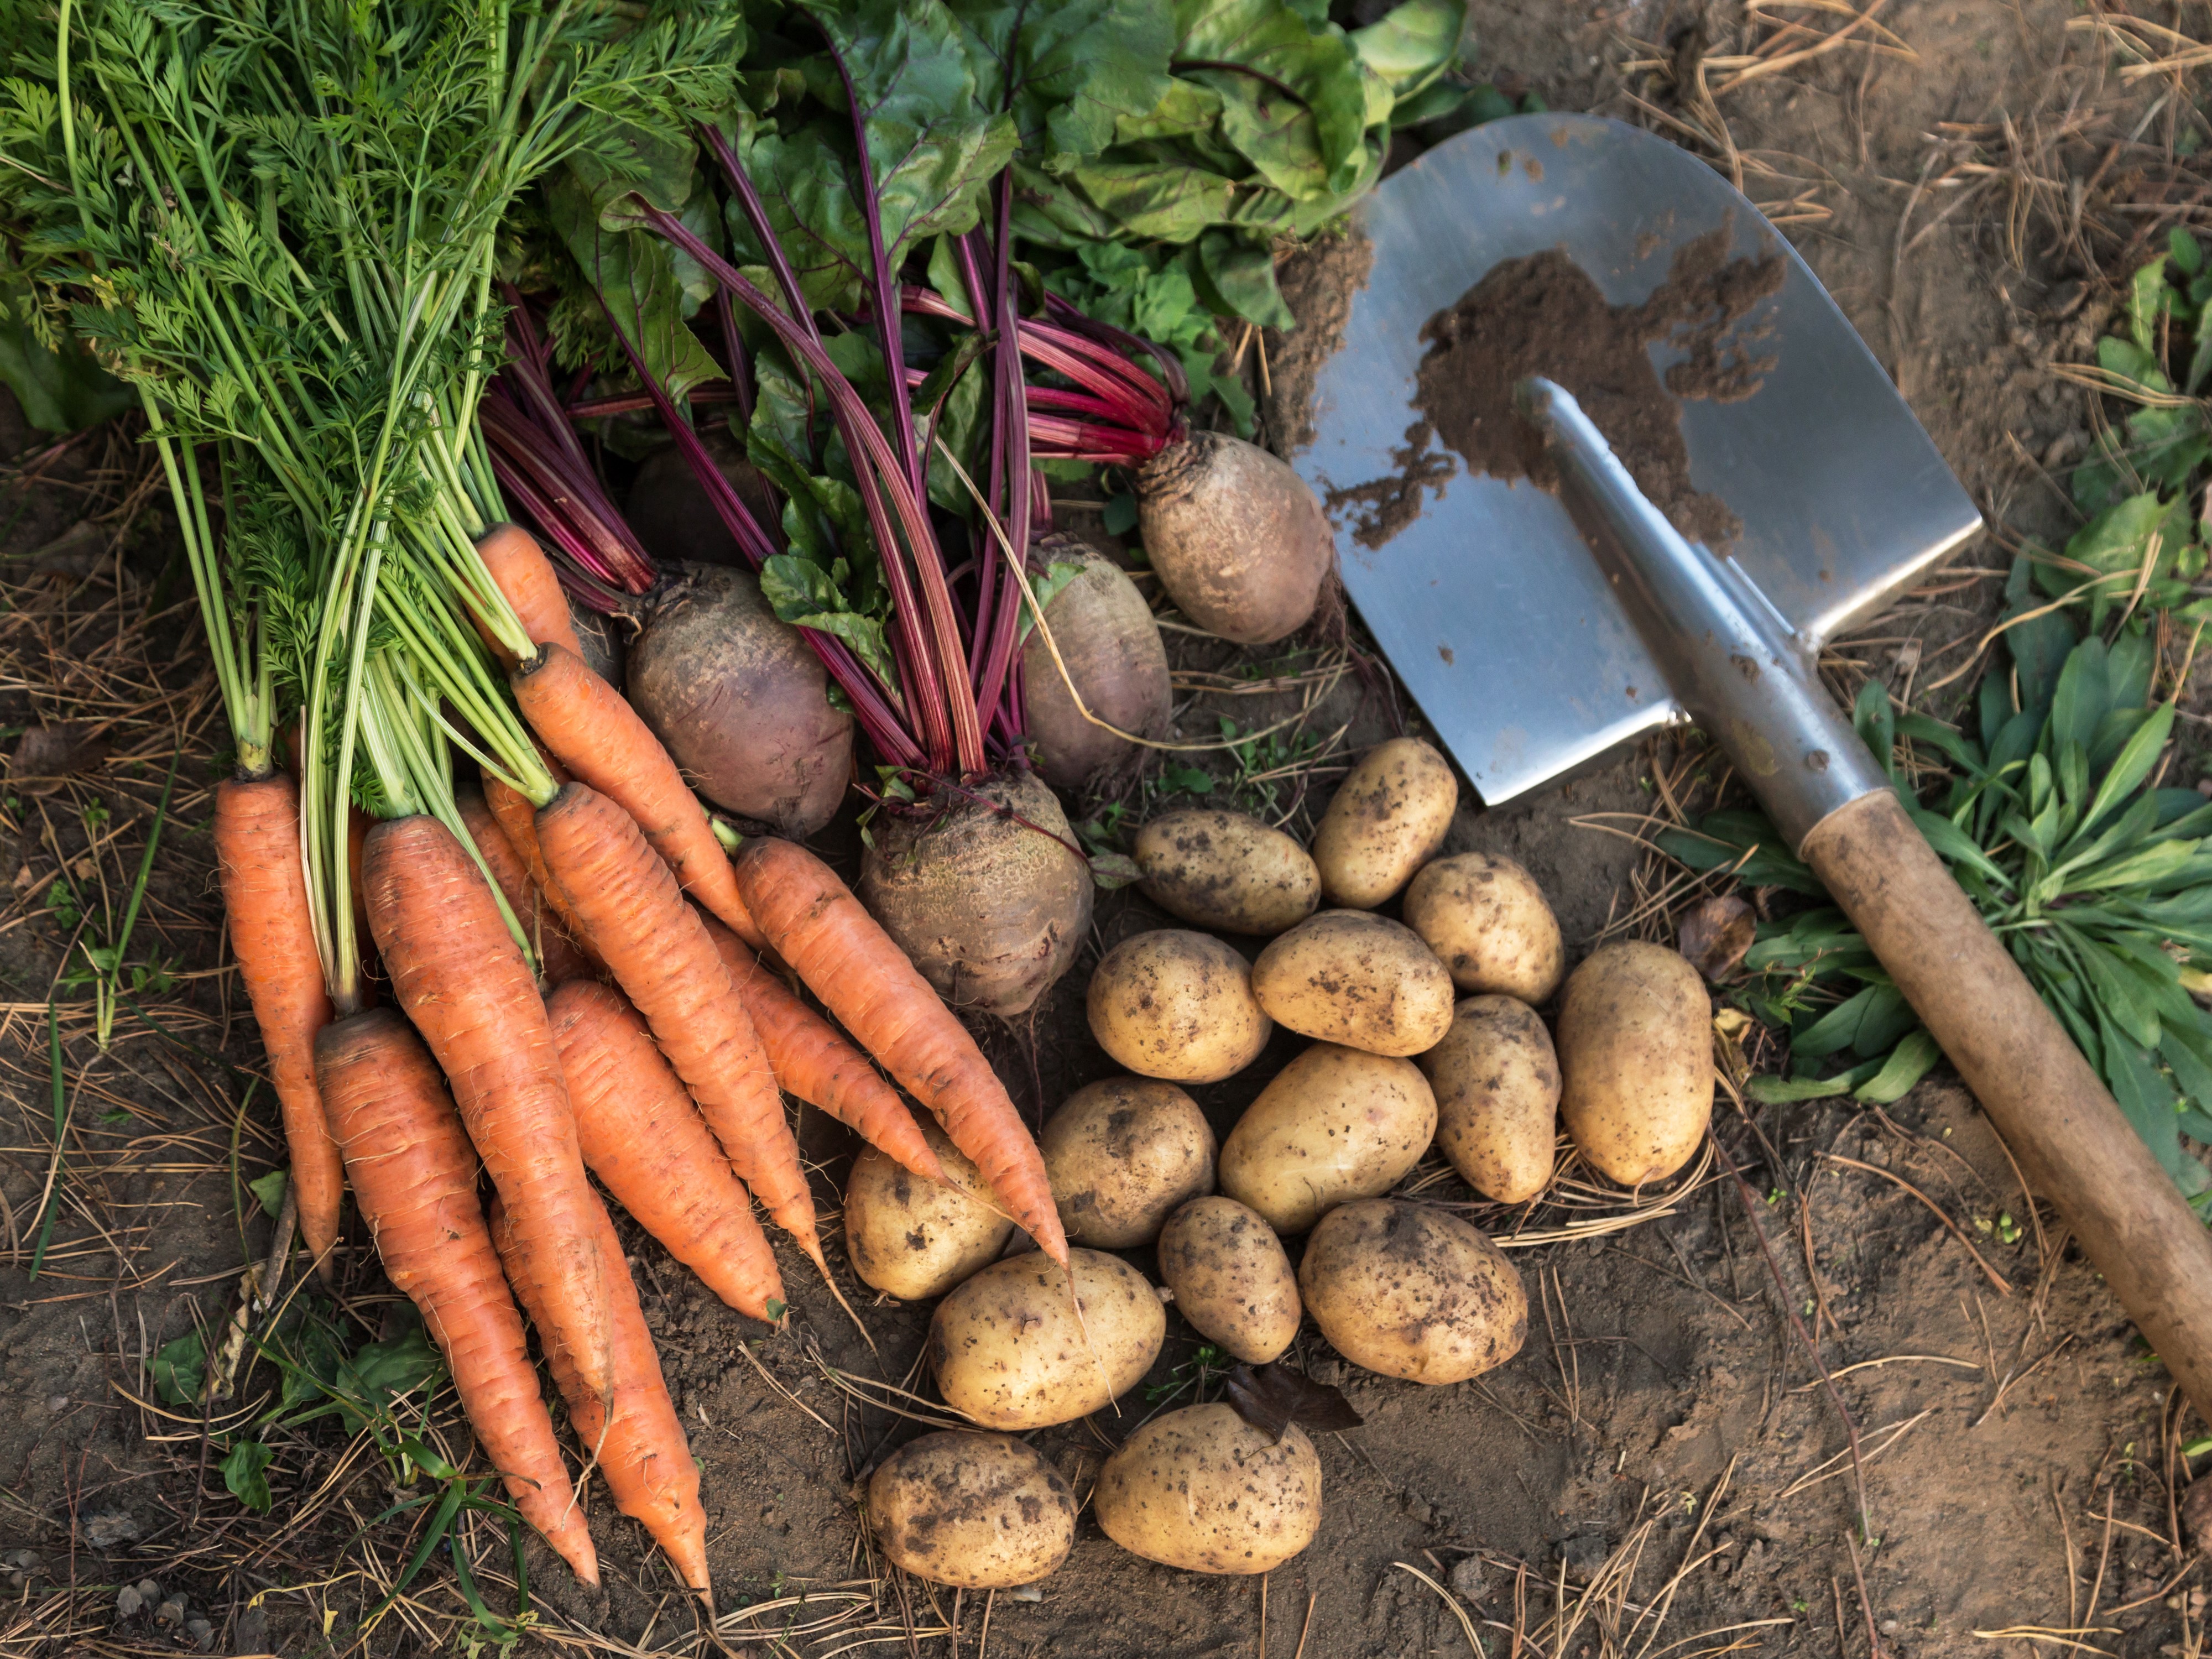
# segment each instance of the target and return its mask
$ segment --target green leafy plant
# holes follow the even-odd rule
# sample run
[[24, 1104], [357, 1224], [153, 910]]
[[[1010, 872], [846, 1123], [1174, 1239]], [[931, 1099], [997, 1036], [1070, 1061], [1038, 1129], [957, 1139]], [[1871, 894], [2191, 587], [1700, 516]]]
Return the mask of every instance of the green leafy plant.
[[[2212, 958], [2212, 806], [2193, 790], [2157, 787], [2159, 768], [2176, 718], [2172, 703], [2151, 703], [2155, 647], [2140, 630], [2075, 640], [2063, 613], [2038, 611], [2023, 561], [2009, 584], [2014, 623], [2007, 632], [2014, 672], [1984, 678], [1972, 735], [1917, 714], [1894, 715], [1884, 688], [1871, 682], [1858, 698], [1853, 719], [1928, 839], [2108, 1086], [2130, 1121], [2189, 1197], [2207, 1200], [2212, 1177], [2180, 1145], [2180, 1133], [2212, 1141], [2212, 1017], [2191, 998]], [[1849, 1094], [1875, 1103], [1897, 1099], [1934, 1065], [1940, 1054], [1861, 936], [1759, 814], [1728, 811], [1662, 837], [1666, 850], [1695, 869], [1730, 869], [1747, 884], [1780, 888], [1823, 902], [1760, 927], [1737, 998], [1748, 1012], [1790, 1034], [1790, 1075], [1753, 1080], [1752, 1093], [1771, 1101]], [[1941, 781], [1936, 806], [1925, 806], [1894, 756], [1900, 741]]]
[[2212, 599], [2197, 597], [2194, 584], [2208, 567], [2201, 526], [2189, 506], [2212, 458], [2212, 425], [2201, 397], [2212, 374], [2212, 277], [2203, 246], [2179, 226], [2170, 233], [2167, 249], [2137, 269], [2128, 288], [2118, 329], [2097, 342], [2097, 362], [2104, 390], [2135, 407], [2118, 426], [2100, 429], [2093, 454], [2073, 470], [2069, 489], [2087, 520], [2057, 554], [2039, 555], [2036, 582], [2051, 597], [2088, 607], [2092, 629], [2102, 629], [2112, 611], [2172, 611], [2190, 623], [2212, 619]]

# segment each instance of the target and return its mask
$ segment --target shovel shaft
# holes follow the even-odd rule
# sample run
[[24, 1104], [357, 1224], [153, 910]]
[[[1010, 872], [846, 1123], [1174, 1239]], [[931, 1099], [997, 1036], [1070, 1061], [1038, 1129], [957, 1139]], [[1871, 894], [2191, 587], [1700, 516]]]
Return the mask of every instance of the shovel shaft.
[[2212, 1417], [2212, 1238], [2068, 1036], [1887, 789], [1839, 808], [1814, 827], [1801, 850], [1972, 1091], [2015, 1156], [2032, 1189], [2051, 1201], [2199, 1413]]
[[1563, 499], [1628, 616], [1681, 704], [1727, 753], [1783, 835], [1815, 871], [2003, 1135], [2034, 1191], [2051, 1201], [2199, 1413], [2212, 1417], [2212, 1236], [2156, 1161], [2096, 1074], [1904, 810], [1887, 776], [1818, 682], [1808, 652], [1734, 565], [1685, 540], [1650, 504], [1568, 393], [1543, 380], [1520, 388], [1522, 411], [1547, 434], [1560, 469]]

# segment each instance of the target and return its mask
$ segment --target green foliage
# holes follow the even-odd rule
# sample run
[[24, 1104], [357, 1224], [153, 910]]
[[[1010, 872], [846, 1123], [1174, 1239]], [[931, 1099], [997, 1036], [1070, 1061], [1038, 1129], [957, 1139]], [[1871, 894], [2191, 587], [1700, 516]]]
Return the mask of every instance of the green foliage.
[[2173, 611], [2188, 623], [2212, 619], [2212, 599], [2196, 597], [2193, 585], [2208, 566], [2202, 527], [2190, 507], [2212, 462], [2212, 424], [2201, 398], [2212, 375], [2212, 282], [2203, 247], [2187, 229], [2175, 227], [2165, 250], [2139, 268], [2129, 283], [2118, 331], [2098, 341], [2098, 364], [2112, 394], [2136, 406], [2118, 426], [2100, 430], [2094, 453], [2073, 471], [2071, 494], [2089, 520], [2055, 557], [2044, 555], [2036, 578], [2045, 592], [2091, 607], [2090, 628], [2099, 629], [2113, 610]]
[[288, 1171], [283, 1169], [276, 1169], [246, 1184], [264, 1214], [273, 1219], [280, 1214], [288, 1182]]
[[[1214, 373], [1221, 343], [1217, 317], [1234, 311], [1228, 299], [1211, 300], [1200, 292], [1218, 293], [1204, 268], [1206, 239], [1199, 245], [1179, 250], [1165, 246], [1138, 246], [1114, 241], [1081, 242], [1073, 250], [1074, 259], [1046, 274], [1045, 283], [1095, 320], [1134, 333], [1174, 350], [1182, 362], [1194, 402], [1218, 394], [1241, 435], [1252, 435], [1255, 410], [1250, 397], [1237, 375]], [[1262, 250], [1243, 250], [1260, 252], [1265, 269], [1266, 301], [1282, 314], [1265, 319], [1279, 327], [1292, 321], [1273, 287], [1271, 258]], [[1237, 255], [1225, 233], [1207, 234], [1225, 263]], [[1134, 525], [1133, 498], [1128, 528]]]
[[[2212, 1018], [2184, 985], [2212, 960], [2212, 807], [2193, 791], [2152, 787], [2176, 717], [2172, 703], [2149, 704], [2153, 649], [2139, 635], [2072, 639], [2070, 625], [2055, 613], [2008, 629], [2020, 696], [2001, 672], [1985, 677], [1973, 735], [1914, 714], [1893, 718], [1883, 688], [1870, 682], [1854, 714], [1862, 737], [1886, 760], [1906, 809], [2109, 1087], [2135, 1127], [2189, 1197], [2212, 1202], [2212, 1177], [2179, 1146], [2180, 1133], [2212, 1140]], [[1751, 1091], [1764, 1100], [1790, 1100], [1847, 1093], [1878, 1104], [1896, 1099], [1933, 1065], [1938, 1052], [1862, 938], [1840, 912], [1824, 904], [1760, 926], [1735, 998], [1759, 1019], [1789, 1034], [1791, 1075], [1753, 1080]], [[1755, 812], [1722, 812], [1661, 838], [1666, 850], [1696, 870], [1732, 869], [1745, 882], [1826, 898], [1817, 879]], [[1893, 757], [1899, 743], [1943, 772], [1942, 793], [1931, 808], [1912, 795]], [[2009, 586], [2015, 617], [2033, 609], [2024, 561]], [[2053, 652], [2052, 623], [2069, 641], [2062, 657]]]
[[[1116, 115], [1112, 143], [1090, 154], [1025, 143], [1018, 163], [1017, 228], [1032, 244], [1075, 252], [1089, 242], [1165, 243], [1198, 252], [1192, 270], [1220, 315], [1280, 327], [1285, 313], [1273, 281], [1269, 245], [1278, 234], [1310, 235], [1337, 216], [1378, 178], [1398, 100], [1419, 100], [1456, 62], [1465, 21], [1460, 0], [1411, 0], [1352, 35], [1326, 21], [1325, 9], [1297, 7], [1279, 0], [1176, 0], [1166, 60], [1127, 52], [1129, 76], [1166, 70], [1167, 87], [1152, 104]], [[1430, 98], [1423, 117], [1445, 112], [1442, 101]]]
[[195, 1405], [204, 1385], [206, 1357], [203, 1338], [196, 1331], [162, 1345], [151, 1360], [149, 1370], [158, 1397], [164, 1404], [179, 1407]]
[[68, 434], [97, 423], [137, 404], [137, 394], [100, 367], [89, 350], [41, 307], [27, 276], [0, 246], [0, 380], [15, 395], [27, 422], [48, 433]]
[[218, 1466], [226, 1488], [246, 1508], [258, 1513], [267, 1513], [273, 1503], [265, 1472], [274, 1455], [268, 1448], [258, 1441], [240, 1438], [232, 1447]]

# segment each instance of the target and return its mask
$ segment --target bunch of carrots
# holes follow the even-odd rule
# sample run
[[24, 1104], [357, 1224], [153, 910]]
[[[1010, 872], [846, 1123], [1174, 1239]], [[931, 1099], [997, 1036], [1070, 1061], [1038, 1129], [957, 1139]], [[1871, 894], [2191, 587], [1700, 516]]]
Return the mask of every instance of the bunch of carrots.
[[[49, 281], [90, 293], [75, 323], [138, 390], [175, 503], [239, 760], [216, 798], [215, 836], [233, 940], [282, 1108], [301, 1238], [326, 1275], [341, 1237], [346, 1187], [392, 1281], [419, 1306], [483, 1449], [521, 1513], [589, 1583], [597, 1559], [526, 1341], [533, 1327], [585, 1455], [696, 1591], [709, 1592], [697, 1474], [593, 1177], [732, 1308], [777, 1321], [785, 1292], [752, 1200], [829, 1275], [783, 1093], [817, 1104], [922, 1177], [945, 1178], [898, 1091], [922, 1102], [1049, 1258], [1067, 1254], [1037, 1147], [973, 1040], [831, 870], [795, 844], [757, 838], [731, 854], [664, 749], [621, 696], [586, 666], [555, 574], [535, 540], [509, 522], [475, 413], [499, 351], [494, 241], [513, 197], [546, 168], [590, 157], [619, 168], [626, 133], [682, 131], [727, 94], [721, 21], [661, 17], [609, 46], [590, 8], [424, 3], [404, 31], [343, 0], [276, 0], [233, 21], [217, 9], [159, 24], [126, 0], [64, 0], [52, 59], [25, 68], [53, 92], [14, 137]], [[770, 954], [822, 1000], [825, 1018], [774, 972]], [[374, 1006], [371, 945], [392, 1006]]]

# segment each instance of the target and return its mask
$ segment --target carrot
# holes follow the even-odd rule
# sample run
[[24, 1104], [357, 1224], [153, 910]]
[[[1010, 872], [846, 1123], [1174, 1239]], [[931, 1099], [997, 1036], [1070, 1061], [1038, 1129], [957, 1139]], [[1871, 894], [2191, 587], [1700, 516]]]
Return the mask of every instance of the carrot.
[[760, 1036], [778, 1084], [785, 1092], [814, 1105], [859, 1133], [866, 1141], [921, 1177], [944, 1184], [948, 1177], [902, 1100], [849, 1042], [760, 963], [741, 940], [712, 917], [701, 917]]
[[629, 704], [574, 653], [558, 645], [547, 645], [536, 660], [516, 670], [509, 678], [523, 714], [543, 742], [576, 778], [629, 813], [689, 893], [757, 951], [764, 943], [738, 893], [729, 862], [701, 806], [665, 750]]
[[[582, 648], [556, 571], [535, 539], [526, 531], [510, 522], [495, 526], [476, 542], [477, 552], [532, 641], [540, 646], [555, 641], [581, 659]], [[495, 642], [490, 647], [504, 667], [513, 669], [515, 661]]]
[[[538, 843], [533, 803], [488, 770], [482, 774], [482, 785], [486, 804], [516, 856], [522, 861], [532, 884], [559, 920], [564, 932], [596, 974], [602, 969], [563, 895], [548, 871]], [[547, 763], [556, 786], [569, 780], [564, 769], [549, 757]]]
[[356, 1015], [323, 1029], [314, 1042], [316, 1068], [360, 1205], [390, 1279], [414, 1302], [442, 1354], [487, 1458], [501, 1471], [517, 1508], [588, 1585], [599, 1584], [596, 1554], [526, 1349], [523, 1322], [504, 1276], [477, 1197], [477, 1160], [438, 1069], [418, 1036], [395, 1009]]
[[751, 1210], [750, 1197], [681, 1083], [654, 1044], [645, 1022], [618, 992], [597, 983], [580, 980], [560, 986], [548, 1000], [548, 1012], [566, 1074], [586, 1164], [635, 1218], [731, 1307], [772, 1323], [782, 1318], [784, 1293], [771, 1249]]
[[896, 945], [825, 863], [791, 842], [756, 836], [742, 846], [733, 866], [745, 902], [779, 953], [860, 1043], [938, 1118], [948, 1137], [977, 1167], [1010, 1215], [1054, 1261], [1066, 1266], [1066, 1243], [1039, 1150], [997, 1076], [970, 1036]]
[[450, 831], [428, 815], [385, 820], [368, 836], [364, 867], [368, 918], [387, 965], [395, 999], [421, 1031], [451, 1083], [459, 1108], [497, 1191], [507, 1203], [545, 1317], [549, 1347], [565, 1345], [592, 1386], [604, 1395], [611, 1381], [610, 1285], [621, 1264], [603, 1264], [591, 1219], [593, 1204], [559, 1057], [531, 968], [501, 915], [487, 880]]
[[812, 1200], [775, 1079], [754, 1026], [696, 911], [684, 902], [674, 876], [622, 808], [581, 782], [570, 782], [537, 813], [538, 836], [546, 862], [584, 926], [586, 937], [646, 1021], [738, 1174], [776, 1221], [828, 1274], [817, 1234]]
[[[611, 1395], [586, 1386], [568, 1353], [554, 1342], [546, 1343], [547, 1360], [569, 1409], [570, 1421], [586, 1454], [596, 1460], [620, 1510], [643, 1523], [690, 1587], [713, 1602], [705, 1553], [706, 1519], [699, 1499], [699, 1471], [664, 1379], [634, 1285], [625, 1270], [613, 1289], [614, 1383]], [[540, 1325], [539, 1289], [515, 1230], [495, 1199], [490, 1217], [492, 1235], [532, 1322]], [[620, 1243], [603, 1204], [593, 1194], [589, 1200], [598, 1245], [606, 1261], [622, 1263]]]
[[300, 1231], [325, 1279], [331, 1273], [345, 1182], [340, 1154], [327, 1126], [315, 1076], [313, 1039], [334, 1016], [311, 927], [301, 848], [297, 790], [291, 778], [280, 773], [259, 780], [227, 779], [216, 791], [214, 839], [233, 946], [264, 1042], [289, 1148]]
[[544, 979], [550, 984], [595, 977], [596, 970], [569, 937], [566, 927], [500, 825], [482, 791], [462, 785], [454, 792], [460, 814], [495, 880], [538, 951]]

